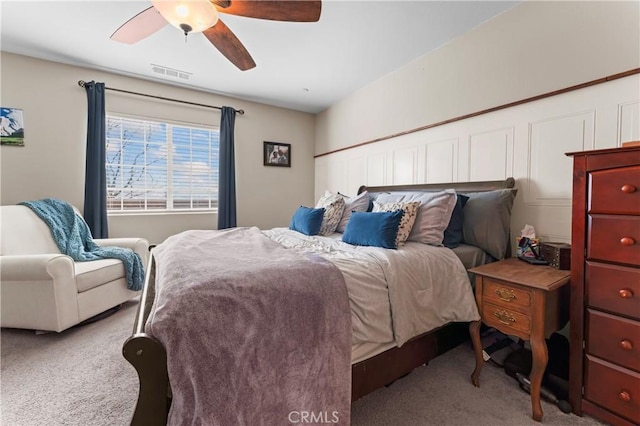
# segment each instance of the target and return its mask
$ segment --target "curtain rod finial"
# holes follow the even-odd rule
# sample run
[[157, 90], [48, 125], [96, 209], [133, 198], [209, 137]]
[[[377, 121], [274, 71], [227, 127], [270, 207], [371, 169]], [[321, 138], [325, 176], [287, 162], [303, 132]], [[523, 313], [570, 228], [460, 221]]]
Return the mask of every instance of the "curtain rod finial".
[[79, 79], [78, 84], [80, 87], [84, 87], [85, 85], [85, 81], [81, 80], [80, 81]]
[[245, 111], [241, 109], [242, 110], [238, 110], [237, 113], [241, 115], [244, 115]]

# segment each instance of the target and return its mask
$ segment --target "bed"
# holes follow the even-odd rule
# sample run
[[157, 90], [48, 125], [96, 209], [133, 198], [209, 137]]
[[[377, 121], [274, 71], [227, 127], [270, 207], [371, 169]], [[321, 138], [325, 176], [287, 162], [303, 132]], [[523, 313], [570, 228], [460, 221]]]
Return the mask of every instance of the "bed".
[[[358, 194], [367, 192], [371, 200], [380, 200], [399, 195], [410, 198], [415, 195], [453, 189], [458, 194], [467, 194], [476, 200], [469, 209], [477, 219], [482, 214], [482, 224], [476, 227], [480, 235], [502, 233], [498, 238], [500, 244], [487, 246], [470, 238], [475, 245], [467, 243], [451, 249], [409, 242], [399, 250], [354, 247], [341, 241], [341, 233], [314, 238], [283, 228], [260, 231], [265, 237], [292, 252], [316, 254], [337, 266], [342, 273], [349, 296], [352, 324], [350, 394], [353, 401], [409, 373], [417, 367], [469, 339], [468, 328], [481, 326], [466, 269], [510, 255], [509, 224], [511, 207], [515, 193], [513, 177], [502, 181], [394, 186], [360, 187]], [[155, 425], [166, 424], [171, 404], [176, 402], [176, 386], [170, 386], [167, 349], [151, 332], [158, 304], [157, 283], [157, 258], [152, 250], [147, 270], [147, 275], [132, 334], [123, 345], [123, 355], [136, 368], [140, 383], [140, 391], [132, 421], [134, 425]], [[445, 308], [432, 315], [422, 297], [412, 297], [403, 287], [416, 287], [416, 292], [434, 292], [420, 288], [419, 280], [408, 286], [404, 284], [412, 279], [409, 275], [432, 274], [436, 280], [442, 280], [443, 270], [437, 269], [431, 272], [421, 259], [433, 257], [433, 264], [459, 263], [455, 273], [444, 278], [450, 282], [465, 282], [466, 288], [460, 284], [437, 287], [444, 289], [437, 304]], [[366, 293], [385, 295], [394, 302], [387, 309], [382, 301], [358, 305], [357, 300]], [[383, 264], [382, 271], [387, 288], [381, 290], [373, 271]], [[496, 211], [491, 194], [508, 194]], [[191, 238], [207, 238], [206, 234], [194, 234], [181, 237], [187, 242]], [[477, 354], [481, 350], [479, 341], [472, 341]], [[203, 350], [215, 355], [216, 347], [207, 347]], [[354, 265], [353, 259], [363, 263], [368, 259], [374, 263]], [[407, 272], [406, 264], [413, 264], [416, 269]], [[501, 229], [491, 228], [496, 222], [502, 222]], [[412, 314], [402, 317], [403, 310]], [[330, 418], [321, 419], [331, 422]]]

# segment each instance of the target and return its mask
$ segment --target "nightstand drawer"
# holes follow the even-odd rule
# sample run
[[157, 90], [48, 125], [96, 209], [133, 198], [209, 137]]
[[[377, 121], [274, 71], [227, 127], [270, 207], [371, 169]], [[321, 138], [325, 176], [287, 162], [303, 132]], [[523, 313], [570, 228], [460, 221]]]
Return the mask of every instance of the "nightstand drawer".
[[586, 318], [587, 328], [586, 351], [590, 354], [633, 370], [640, 372], [640, 322], [588, 309]]
[[591, 230], [588, 236], [587, 248], [588, 258], [636, 265], [640, 265], [640, 216], [589, 215], [589, 222]]
[[489, 303], [483, 303], [482, 310], [482, 318], [486, 325], [495, 327], [507, 334], [512, 330], [529, 335], [531, 331], [531, 318], [528, 316], [507, 308]]
[[586, 288], [585, 290], [587, 305], [619, 314], [628, 316], [640, 320], [640, 269], [607, 264], [595, 262], [586, 262], [585, 281]]
[[589, 400], [619, 415], [624, 417], [637, 424], [640, 423], [640, 374], [607, 362], [591, 356], [587, 354], [586, 359], [585, 390], [584, 397]]
[[532, 296], [530, 290], [518, 288], [498, 280], [487, 277], [484, 278], [483, 293], [483, 299], [496, 305], [502, 306], [508, 309], [516, 308], [520, 308], [519, 311], [525, 314], [530, 314]]
[[601, 213], [640, 214], [640, 166], [635, 166], [616, 169], [597, 171], [591, 173], [591, 193], [589, 211]]

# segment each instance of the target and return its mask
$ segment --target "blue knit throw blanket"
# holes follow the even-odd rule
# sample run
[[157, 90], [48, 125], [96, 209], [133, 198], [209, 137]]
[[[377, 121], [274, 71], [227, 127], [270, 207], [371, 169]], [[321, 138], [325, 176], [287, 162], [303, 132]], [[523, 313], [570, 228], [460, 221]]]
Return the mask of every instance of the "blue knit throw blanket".
[[48, 198], [40, 200], [20, 203], [30, 208], [49, 226], [53, 237], [61, 253], [68, 255], [75, 261], [90, 261], [107, 258], [113, 258], [121, 260], [125, 267], [128, 290], [138, 291], [142, 289], [144, 280], [144, 272], [142, 262], [138, 254], [127, 248], [115, 247], [100, 247], [94, 242], [90, 231], [84, 219], [77, 215], [71, 205], [63, 201], [52, 198]]

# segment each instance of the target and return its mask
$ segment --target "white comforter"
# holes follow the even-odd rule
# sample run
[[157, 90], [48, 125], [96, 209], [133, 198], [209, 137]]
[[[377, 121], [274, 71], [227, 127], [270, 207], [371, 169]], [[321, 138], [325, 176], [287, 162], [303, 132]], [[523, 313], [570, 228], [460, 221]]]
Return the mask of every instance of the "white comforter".
[[341, 271], [344, 277], [350, 301], [353, 328], [351, 344], [395, 342], [399, 346], [416, 336], [450, 322], [480, 320], [467, 272], [459, 259], [451, 249], [409, 242], [397, 250], [369, 247], [355, 246], [341, 242], [341, 233], [329, 237], [309, 236], [284, 228], [263, 231], [265, 235], [284, 246], [300, 252], [313, 252], [334, 263]]

